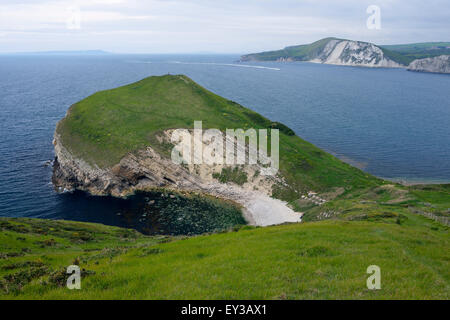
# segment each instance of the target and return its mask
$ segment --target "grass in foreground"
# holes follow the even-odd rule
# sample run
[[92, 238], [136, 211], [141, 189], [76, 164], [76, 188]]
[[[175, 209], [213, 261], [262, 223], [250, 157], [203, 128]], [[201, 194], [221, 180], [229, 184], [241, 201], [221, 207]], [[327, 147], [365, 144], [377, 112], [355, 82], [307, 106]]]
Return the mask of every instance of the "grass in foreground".
[[[334, 220], [260, 228], [244, 227], [238, 231], [186, 238], [146, 237], [134, 231], [92, 224], [31, 219], [0, 218], [0, 243], [2, 256], [0, 260], [1, 298], [8, 299], [255, 299], [448, 299], [450, 294], [449, 243], [448, 228], [421, 216], [405, 213], [405, 219], [399, 224], [392, 218], [381, 217], [372, 221], [346, 221]], [[75, 262], [85, 269], [81, 290], [69, 290], [65, 287], [64, 268]], [[373, 264], [381, 266], [381, 290], [372, 291], [366, 288], [367, 267]]]

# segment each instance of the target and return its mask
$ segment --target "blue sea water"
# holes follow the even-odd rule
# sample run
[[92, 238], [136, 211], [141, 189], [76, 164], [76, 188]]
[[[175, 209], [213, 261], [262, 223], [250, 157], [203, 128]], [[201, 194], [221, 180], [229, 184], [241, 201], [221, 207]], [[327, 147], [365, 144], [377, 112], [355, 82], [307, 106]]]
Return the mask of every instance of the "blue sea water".
[[377, 69], [335, 66], [306, 63], [235, 63], [239, 56], [225, 55], [102, 55], [96, 56], [30, 55], [26, 56], [0, 56], [0, 216], [54, 218], [98, 222], [114, 225], [130, 225], [115, 213], [124, 206], [123, 200], [91, 197], [81, 194], [56, 194], [50, 184], [51, 168], [44, 166], [44, 162], [53, 158], [52, 136], [57, 121], [61, 119], [70, 105], [99, 90], [117, 87], [151, 75], [174, 74], [185, 74], [206, 88], [256, 111], [273, 120], [285, 123], [301, 137], [374, 175], [386, 178], [422, 182], [450, 182], [450, 75], [415, 73], [400, 69]]

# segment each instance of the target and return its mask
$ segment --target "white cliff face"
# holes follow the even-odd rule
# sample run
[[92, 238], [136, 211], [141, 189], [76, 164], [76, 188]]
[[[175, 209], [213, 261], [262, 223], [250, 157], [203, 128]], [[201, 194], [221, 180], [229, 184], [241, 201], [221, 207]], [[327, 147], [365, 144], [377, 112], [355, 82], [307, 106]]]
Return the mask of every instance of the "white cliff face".
[[371, 43], [359, 41], [346, 40], [333, 38], [328, 38], [320, 40], [309, 45], [304, 45], [287, 47], [281, 50], [250, 54], [241, 57], [241, 61], [277, 61], [281, 62], [300, 61], [305, 61], [317, 63], [352, 66], [373, 67], [400, 68], [407, 67], [393, 60], [387, 55], [383, 49]]
[[450, 73], [450, 55], [436, 56], [438, 57], [420, 59], [414, 60], [408, 67], [408, 71], [428, 72], [437, 73]]
[[401, 68], [403, 66], [385, 56], [382, 50], [378, 47], [370, 43], [362, 42], [358, 41], [340, 40], [335, 39], [328, 42], [324, 48], [315, 59], [311, 60], [311, 62], [340, 65], [374, 67], [380, 67]]

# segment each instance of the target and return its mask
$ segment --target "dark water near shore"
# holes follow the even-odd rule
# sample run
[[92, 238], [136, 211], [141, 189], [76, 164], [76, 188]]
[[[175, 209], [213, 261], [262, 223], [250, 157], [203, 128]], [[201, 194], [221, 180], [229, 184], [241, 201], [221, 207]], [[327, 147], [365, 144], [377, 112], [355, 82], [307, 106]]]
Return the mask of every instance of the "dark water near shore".
[[114, 225], [135, 226], [117, 213], [123, 205], [122, 200], [90, 197], [82, 194], [56, 194], [50, 185], [51, 167], [44, 167], [44, 162], [53, 158], [52, 137], [56, 122], [62, 118], [70, 105], [97, 91], [123, 85], [151, 75], [172, 74], [185, 74], [212, 91], [258, 112], [271, 119], [285, 123], [303, 138], [357, 166], [380, 177], [421, 182], [450, 182], [450, 75], [414, 73], [396, 69], [375, 69], [332, 66], [307, 63], [245, 63], [253, 67], [244, 67], [234, 63], [238, 56], [188, 56], [108, 55], [99, 56], [0, 56], [0, 216], [17, 216], [66, 219], [97, 222]]
[[72, 194], [61, 195], [65, 198], [66, 212], [71, 212], [75, 215], [71, 219], [76, 220], [91, 221], [98, 218], [99, 213], [101, 223], [131, 227], [149, 235], [161, 234], [174, 235], [193, 235], [219, 231], [232, 228], [233, 226], [247, 224], [239, 209], [230, 203], [221, 201], [212, 197], [207, 198], [196, 195], [187, 195], [171, 192], [140, 192], [126, 199], [122, 199], [110, 197], [92, 197], [78, 191]]

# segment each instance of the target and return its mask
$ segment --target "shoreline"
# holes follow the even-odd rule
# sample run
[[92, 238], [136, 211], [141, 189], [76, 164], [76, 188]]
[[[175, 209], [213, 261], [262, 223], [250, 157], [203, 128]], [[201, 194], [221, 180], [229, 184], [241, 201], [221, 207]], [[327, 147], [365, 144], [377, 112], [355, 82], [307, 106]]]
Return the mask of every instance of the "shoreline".
[[450, 180], [427, 179], [426, 178], [422, 179], [406, 178], [394, 178], [378, 177], [377, 175], [378, 178], [396, 183], [398, 183], [405, 186], [424, 185], [446, 185], [450, 184]]
[[348, 164], [376, 177], [380, 179], [392, 182], [401, 184], [405, 186], [422, 185], [441, 185], [450, 184], [450, 179], [446, 179], [428, 178], [417, 178], [395, 177], [390, 177], [380, 176], [369, 172], [365, 170], [369, 164], [368, 162], [359, 161], [345, 155], [336, 152], [331, 150], [323, 149], [324, 151], [329, 153], [340, 160]]

